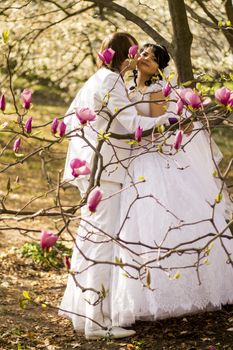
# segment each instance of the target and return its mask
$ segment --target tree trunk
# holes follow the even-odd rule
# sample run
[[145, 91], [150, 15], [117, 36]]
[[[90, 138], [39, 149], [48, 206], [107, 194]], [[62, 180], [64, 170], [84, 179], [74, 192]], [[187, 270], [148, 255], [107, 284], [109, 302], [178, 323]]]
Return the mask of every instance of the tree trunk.
[[193, 37], [189, 27], [184, 0], [168, 0], [170, 14], [172, 22], [173, 30], [173, 37], [172, 42], [175, 62], [179, 78], [181, 82], [190, 81], [188, 80], [193, 80], [192, 64], [191, 59], [191, 49], [192, 41]]
[[225, 8], [228, 19], [230, 20], [232, 25], [233, 25], [233, 5], [232, 0], [227, 0], [225, 3]]
[[[231, 23], [232, 26], [233, 24], [233, 4], [232, 0], [227, 0], [225, 3], [225, 8], [228, 19]], [[233, 51], [233, 29], [231, 28], [224, 31], [224, 34], [229, 44], [232, 51]]]

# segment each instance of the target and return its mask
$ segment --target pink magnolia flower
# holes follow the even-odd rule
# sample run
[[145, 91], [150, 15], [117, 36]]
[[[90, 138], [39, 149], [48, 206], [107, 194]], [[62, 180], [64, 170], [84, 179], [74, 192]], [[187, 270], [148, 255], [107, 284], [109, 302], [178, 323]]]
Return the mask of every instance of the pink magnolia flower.
[[63, 260], [64, 264], [68, 271], [69, 269], [70, 271], [71, 265], [70, 258], [68, 256], [64, 256]]
[[171, 86], [170, 82], [167, 82], [165, 86], [162, 88], [162, 92], [164, 96], [165, 97], [169, 96], [169, 95], [171, 92]]
[[98, 56], [101, 61], [105, 64], [107, 65], [111, 63], [112, 60], [115, 53], [115, 51], [114, 50], [110, 48], [106, 48], [102, 53], [98, 53]]
[[232, 107], [233, 107], [233, 93], [231, 93], [228, 103], [229, 106]]
[[18, 152], [20, 148], [21, 143], [21, 139], [19, 138], [17, 138], [14, 143], [13, 147], [13, 151], [16, 152]]
[[90, 168], [85, 160], [82, 160], [78, 158], [74, 158], [76, 159], [72, 159], [70, 163], [70, 166], [72, 170], [72, 176], [77, 177], [81, 175], [87, 175], [91, 173], [91, 169]]
[[58, 240], [58, 236], [54, 235], [52, 232], [43, 230], [42, 229], [40, 241], [40, 245], [42, 250], [47, 250], [55, 245], [56, 241]]
[[81, 108], [77, 108], [75, 111], [75, 113], [81, 124], [84, 125], [89, 121], [94, 121], [96, 119], [96, 115], [94, 111], [89, 108], [83, 107]]
[[2, 96], [1, 94], [0, 101], [0, 108], [3, 112], [5, 110], [6, 106], [6, 102], [4, 94]]
[[87, 200], [87, 204], [88, 208], [91, 212], [95, 212], [97, 207], [100, 202], [102, 198], [103, 193], [100, 187], [95, 187], [89, 194]]
[[135, 132], [135, 140], [139, 142], [140, 142], [142, 138], [143, 128], [142, 128], [139, 126], [138, 126]]
[[184, 105], [187, 105], [187, 102], [185, 96], [187, 92], [191, 92], [192, 94], [193, 90], [190, 88], [184, 88], [180, 89], [177, 89], [178, 99], [180, 99], [182, 101]]
[[176, 112], [179, 116], [182, 112], [184, 107], [184, 104], [181, 98], [179, 98], [176, 104]]
[[32, 99], [32, 92], [30, 90], [24, 89], [22, 93], [21, 94], [22, 104], [25, 109], [29, 109], [30, 107], [30, 106]]
[[180, 147], [182, 142], [183, 136], [184, 131], [181, 129], [179, 129], [176, 134], [174, 142], [174, 145], [173, 145], [176, 150], [178, 150]]
[[63, 120], [60, 124], [59, 129], [59, 133], [60, 137], [63, 137], [65, 134], [66, 129], [66, 125]]
[[26, 121], [24, 127], [24, 128], [27, 133], [31, 133], [32, 129], [32, 117], [29, 117]]
[[188, 105], [192, 107], [193, 109], [197, 109], [201, 107], [202, 106], [202, 102], [201, 98], [198, 94], [193, 91], [188, 91], [186, 92], [184, 97], [187, 104]]
[[51, 132], [54, 134], [56, 134], [59, 123], [59, 120], [56, 118], [54, 118], [52, 123], [51, 126]]
[[223, 87], [218, 89], [215, 91], [215, 96], [216, 100], [225, 106], [227, 105], [230, 99], [231, 93], [231, 91], [227, 88]]
[[138, 52], [138, 47], [139, 49], [138, 45], [134, 45], [130, 47], [128, 53], [129, 58], [135, 58], [135, 56], [136, 56]]

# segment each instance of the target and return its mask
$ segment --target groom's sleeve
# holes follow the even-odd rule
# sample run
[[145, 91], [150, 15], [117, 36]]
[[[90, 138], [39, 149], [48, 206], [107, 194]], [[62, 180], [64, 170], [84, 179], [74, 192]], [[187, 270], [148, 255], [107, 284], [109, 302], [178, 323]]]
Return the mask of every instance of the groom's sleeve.
[[109, 74], [103, 83], [102, 90], [104, 99], [106, 102], [108, 110], [114, 115], [117, 110], [124, 108], [116, 117], [117, 119], [124, 127], [127, 130], [131, 133], [134, 133], [136, 129], [140, 124], [144, 131], [152, 128], [157, 125], [168, 124], [168, 115], [164, 115], [160, 117], [155, 118], [140, 116], [137, 112], [136, 108], [133, 106], [128, 107], [131, 103], [128, 97], [125, 85], [121, 77], [118, 77], [114, 72], [113, 74]]

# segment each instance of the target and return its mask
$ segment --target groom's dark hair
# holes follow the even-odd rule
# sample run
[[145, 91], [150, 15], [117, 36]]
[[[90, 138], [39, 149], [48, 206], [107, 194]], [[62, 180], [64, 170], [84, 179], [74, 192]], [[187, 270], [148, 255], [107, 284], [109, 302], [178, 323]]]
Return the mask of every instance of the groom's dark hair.
[[[136, 39], [130, 34], [126, 32], [115, 32], [104, 39], [101, 45], [100, 52], [103, 52], [106, 48], [110, 48], [114, 50], [115, 52], [111, 64], [110, 69], [114, 70], [119, 71], [122, 64], [128, 57], [128, 53], [129, 49], [132, 45], [138, 45], [138, 43]], [[101, 60], [97, 66], [101, 67], [105, 65]]]

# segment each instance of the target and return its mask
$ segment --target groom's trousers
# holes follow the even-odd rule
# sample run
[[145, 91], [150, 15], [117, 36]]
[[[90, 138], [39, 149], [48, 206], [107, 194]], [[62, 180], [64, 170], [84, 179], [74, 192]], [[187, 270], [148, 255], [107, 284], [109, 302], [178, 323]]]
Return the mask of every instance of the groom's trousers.
[[[72, 277], [77, 286], [73, 285], [73, 299], [75, 300], [76, 310], [71, 310], [78, 313], [84, 313], [85, 318], [72, 316], [73, 325], [75, 329], [82, 329], [87, 330], [99, 328], [98, 325], [91, 321], [91, 318], [102, 325], [107, 326], [111, 326], [111, 296], [112, 274], [113, 266], [108, 262], [114, 262], [114, 243], [111, 238], [116, 236], [120, 226], [120, 195], [121, 183], [102, 181], [100, 187], [103, 192], [103, 198], [111, 197], [99, 203], [95, 213], [91, 213], [86, 206], [82, 207], [81, 212], [81, 221], [77, 233], [77, 237], [71, 264], [71, 270], [79, 272], [72, 276]], [[88, 187], [88, 180], [79, 180], [79, 188], [81, 195], [85, 194]], [[81, 321], [82, 327], [79, 326]]]

